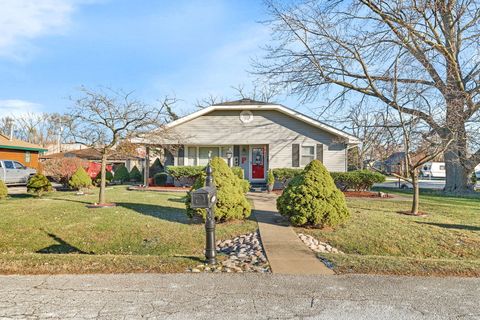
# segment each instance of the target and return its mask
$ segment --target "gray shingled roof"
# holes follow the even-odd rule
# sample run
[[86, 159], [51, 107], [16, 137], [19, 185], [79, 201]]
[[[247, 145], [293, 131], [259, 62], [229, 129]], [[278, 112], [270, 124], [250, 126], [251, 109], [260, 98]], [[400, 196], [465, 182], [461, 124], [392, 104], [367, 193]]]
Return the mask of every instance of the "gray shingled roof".
[[248, 98], [244, 98], [239, 100], [233, 101], [228, 101], [220, 103], [214, 104], [212, 105], [214, 106], [227, 105], [225, 106], [232, 105], [263, 105], [272, 104], [268, 102], [266, 102], [253, 100]]

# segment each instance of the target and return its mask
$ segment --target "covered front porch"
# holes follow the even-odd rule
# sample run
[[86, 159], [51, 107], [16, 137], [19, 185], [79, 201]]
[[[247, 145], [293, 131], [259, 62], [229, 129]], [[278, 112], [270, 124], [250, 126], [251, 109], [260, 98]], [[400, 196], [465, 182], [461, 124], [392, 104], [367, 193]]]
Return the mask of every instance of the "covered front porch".
[[263, 183], [266, 181], [268, 166], [268, 145], [264, 144], [257, 145], [216, 145], [212, 146], [198, 145], [185, 145], [178, 148], [176, 155], [172, 155], [172, 159], [170, 159], [170, 165], [204, 166], [208, 163], [209, 153], [213, 157], [220, 156], [227, 162], [230, 167], [237, 166], [241, 167], [244, 171], [245, 177], [243, 177], [253, 183]]

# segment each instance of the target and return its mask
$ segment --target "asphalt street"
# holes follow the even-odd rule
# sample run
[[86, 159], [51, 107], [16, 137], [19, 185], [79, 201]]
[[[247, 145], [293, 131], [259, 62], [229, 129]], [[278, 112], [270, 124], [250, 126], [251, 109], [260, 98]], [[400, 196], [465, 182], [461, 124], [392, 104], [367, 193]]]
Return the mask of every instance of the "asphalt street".
[[480, 319], [480, 278], [441, 278], [354, 275], [328, 276], [297, 276], [254, 274], [127, 274], [123, 275], [70, 275], [48, 276], [0, 276], [0, 319], [371, 319]]

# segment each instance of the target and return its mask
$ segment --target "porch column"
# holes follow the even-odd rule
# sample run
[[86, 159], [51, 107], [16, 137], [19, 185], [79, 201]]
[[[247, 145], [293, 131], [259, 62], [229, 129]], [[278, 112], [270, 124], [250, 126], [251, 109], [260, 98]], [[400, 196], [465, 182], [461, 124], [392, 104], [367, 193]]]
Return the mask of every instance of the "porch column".
[[148, 184], [149, 175], [150, 159], [150, 147], [146, 146], [145, 151], [145, 159], [144, 178], [144, 186], [146, 187], [150, 186]]

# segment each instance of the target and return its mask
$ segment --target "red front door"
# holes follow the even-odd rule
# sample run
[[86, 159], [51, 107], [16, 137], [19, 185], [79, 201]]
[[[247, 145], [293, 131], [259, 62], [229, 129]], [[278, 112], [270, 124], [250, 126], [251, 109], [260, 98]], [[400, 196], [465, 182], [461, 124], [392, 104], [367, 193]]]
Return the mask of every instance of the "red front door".
[[265, 147], [252, 147], [252, 154], [251, 152], [252, 158], [251, 166], [252, 172], [252, 179], [265, 179]]

